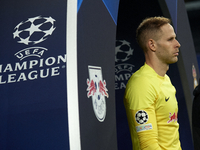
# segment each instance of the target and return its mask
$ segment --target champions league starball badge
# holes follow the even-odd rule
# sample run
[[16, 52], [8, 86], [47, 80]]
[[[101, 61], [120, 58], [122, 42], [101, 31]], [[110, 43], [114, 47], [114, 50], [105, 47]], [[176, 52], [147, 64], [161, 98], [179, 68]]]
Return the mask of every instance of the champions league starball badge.
[[147, 122], [149, 117], [148, 116], [147, 112], [143, 110], [140, 110], [136, 112], [135, 117], [137, 123], [139, 124], [143, 124]]
[[15, 30], [13, 34], [13, 38], [15, 39], [16, 38], [18, 43], [22, 43], [27, 45], [32, 44], [32, 45], [37, 44], [41, 42], [42, 42], [48, 38], [48, 36], [52, 35], [52, 34], [56, 27], [55, 26], [55, 20], [51, 17], [46, 17], [36, 16], [38, 17], [29, 18], [28, 20], [21, 22], [16, 26], [14, 30]]
[[101, 67], [92, 66], [88, 66], [89, 74], [90, 79], [87, 79], [87, 84], [88, 86], [87, 91], [88, 91], [87, 95], [88, 99], [89, 97], [93, 97], [92, 98], [93, 109], [96, 116], [99, 121], [102, 122], [104, 121], [106, 114], [106, 104], [105, 97], [107, 97], [108, 99], [109, 96], [107, 92], [108, 91], [106, 87], [106, 83], [105, 79], [103, 82], [102, 73]]
[[20, 61], [25, 58], [32, 56], [41, 57], [46, 50], [47, 52], [47, 49], [46, 48], [37, 46], [31, 47], [29, 47], [44, 41], [50, 36], [51, 36], [56, 28], [55, 25], [56, 20], [51, 17], [52, 16], [46, 17], [41, 16], [37, 16], [35, 17], [29, 18], [25, 21], [21, 21], [14, 29], [13, 35], [13, 39], [18, 43], [27, 45], [28, 47], [15, 53], [15, 55]]

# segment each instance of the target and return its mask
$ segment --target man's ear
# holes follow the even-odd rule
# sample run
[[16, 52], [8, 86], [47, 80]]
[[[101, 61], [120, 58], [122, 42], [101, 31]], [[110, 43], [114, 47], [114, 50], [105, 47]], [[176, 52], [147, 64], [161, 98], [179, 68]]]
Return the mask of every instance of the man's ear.
[[148, 44], [149, 49], [153, 51], [154, 53], [156, 50], [156, 44], [154, 40], [153, 39], [149, 39]]

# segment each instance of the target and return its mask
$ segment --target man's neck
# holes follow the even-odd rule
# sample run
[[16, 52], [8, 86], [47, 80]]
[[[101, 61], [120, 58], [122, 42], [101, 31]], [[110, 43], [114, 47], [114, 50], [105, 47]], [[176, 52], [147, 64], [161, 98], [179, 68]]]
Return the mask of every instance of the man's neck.
[[165, 75], [169, 68], [169, 65], [167, 64], [155, 63], [148, 61], [146, 61], [147, 66], [148, 64], [153, 70], [154, 68], [154, 70], [157, 74], [161, 76], [165, 76]]

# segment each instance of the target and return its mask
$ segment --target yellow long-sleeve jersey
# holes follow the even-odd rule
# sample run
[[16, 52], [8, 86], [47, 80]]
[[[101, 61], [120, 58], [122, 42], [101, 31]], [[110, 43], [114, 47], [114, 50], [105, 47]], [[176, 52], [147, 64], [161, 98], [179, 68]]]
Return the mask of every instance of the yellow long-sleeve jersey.
[[181, 150], [180, 142], [179, 137], [179, 125], [177, 121], [178, 119], [178, 107], [176, 97], [176, 91], [169, 78], [166, 74], [164, 77], [158, 75], [152, 68], [145, 63], [139, 70], [132, 75], [127, 84], [124, 97], [124, 104], [126, 109], [127, 117], [131, 135], [132, 140], [133, 150]]

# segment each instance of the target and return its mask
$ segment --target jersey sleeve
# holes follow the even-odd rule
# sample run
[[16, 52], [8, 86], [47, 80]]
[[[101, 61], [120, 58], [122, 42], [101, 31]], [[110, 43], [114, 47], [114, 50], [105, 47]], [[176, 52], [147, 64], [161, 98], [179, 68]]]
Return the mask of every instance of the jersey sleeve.
[[154, 105], [152, 105], [152, 106], [148, 108], [135, 110], [131, 110], [133, 119], [134, 121], [136, 132], [138, 136], [140, 143], [141, 150], [161, 150], [158, 143], [158, 139], [157, 124], [155, 112]]
[[[132, 85], [129, 87], [127, 87], [127, 89], [125, 97], [126, 102], [129, 104], [129, 110], [131, 111], [131, 115], [134, 125], [140, 144], [140, 146], [141, 150], [161, 150], [160, 145], [159, 147], [158, 140], [157, 123], [155, 109], [155, 104], [157, 99], [158, 93], [157, 91], [151, 83], [149, 83], [149, 80], [142, 79], [142, 82], [141, 80], [137, 81], [134, 81], [134, 85]], [[136, 85], [138, 86], [133, 86]]]

